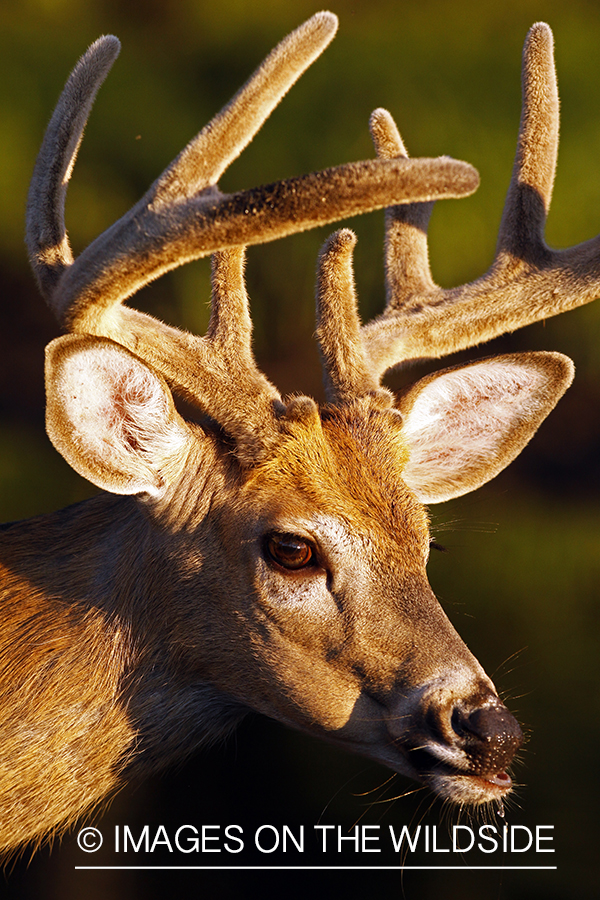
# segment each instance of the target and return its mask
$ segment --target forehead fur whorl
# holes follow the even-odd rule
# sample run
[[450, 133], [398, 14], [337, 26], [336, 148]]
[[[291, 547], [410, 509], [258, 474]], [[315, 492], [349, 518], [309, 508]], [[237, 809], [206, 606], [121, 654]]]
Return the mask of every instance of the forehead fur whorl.
[[397, 528], [406, 527], [406, 518], [416, 514], [425, 521], [422, 509], [402, 480], [402, 471], [408, 459], [408, 450], [402, 436], [402, 418], [395, 409], [382, 410], [365, 397], [341, 407], [305, 407], [302, 415], [286, 420], [281, 442], [268, 458], [257, 464], [247, 483], [248, 489], [264, 490], [267, 485], [274, 500], [285, 506], [308, 503], [307, 511], [320, 510], [334, 515], [358, 528], [361, 522], [370, 529], [377, 528], [376, 522], [396, 522]]

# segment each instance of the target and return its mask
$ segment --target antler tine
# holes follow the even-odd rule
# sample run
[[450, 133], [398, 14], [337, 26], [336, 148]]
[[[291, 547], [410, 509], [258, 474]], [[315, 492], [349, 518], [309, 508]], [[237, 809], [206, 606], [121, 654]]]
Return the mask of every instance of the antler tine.
[[330, 236], [321, 250], [317, 275], [317, 325], [316, 334], [322, 359], [326, 396], [330, 403], [342, 404], [354, 397], [383, 392], [370, 372], [365, 362], [360, 335], [360, 325], [352, 264], [352, 255], [356, 242], [356, 235], [350, 229], [343, 229]]
[[188, 145], [160, 177], [152, 188], [153, 202], [169, 202], [191, 197], [208, 186], [215, 184], [231, 163], [251, 141], [273, 111], [293, 85], [326, 48], [335, 36], [338, 26], [338, 18], [330, 12], [319, 12], [282, 40], [266, 58], [246, 83], [232, 99]]
[[513, 173], [506, 199], [499, 231], [497, 251], [497, 265], [506, 261], [506, 256], [524, 258], [523, 248], [528, 247], [527, 260], [540, 255], [545, 256], [544, 230], [551, 199], [557, 161], [559, 133], [559, 106], [558, 89], [553, 54], [553, 37], [550, 27], [544, 23], [535, 23], [528, 33], [523, 50], [522, 81], [523, 106]]
[[[529, 32], [523, 52], [523, 107], [515, 164], [501, 224], [496, 259], [487, 274], [473, 283], [445, 291], [433, 283], [429, 271], [425, 233], [430, 204], [415, 204], [387, 211], [387, 274], [388, 300], [384, 314], [361, 329], [365, 355], [375, 376], [380, 378], [387, 369], [406, 360], [446, 355], [586, 303], [596, 298], [600, 292], [600, 237], [565, 250], [550, 250], [543, 240], [543, 231], [552, 191], [558, 139], [558, 103], [551, 31], [544, 23], [536, 23]], [[394, 136], [395, 127], [389, 115], [378, 111], [374, 115], [374, 140], [378, 154], [403, 153], [403, 147]]]
[[29, 189], [26, 235], [30, 261], [42, 295], [49, 304], [55, 288], [63, 273], [74, 261], [65, 228], [64, 211], [67, 188], [90, 111], [98, 91], [109, 72], [120, 51], [120, 43], [115, 36], [103, 36], [91, 45], [75, 67], [60, 98], [47, 129], [36, 163]]
[[236, 441], [238, 458], [254, 461], [277, 434], [274, 414], [281, 414], [285, 408], [278, 392], [256, 365], [251, 346], [252, 326], [244, 277], [245, 248], [239, 247], [214, 253], [211, 258], [212, 278], [211, 316], [206, 336], [197, 340], [210, 352], [212, 384], [207, 379], [206, 358], [200, 370], [194, 369], [193, 393], [203, 406]]
[[[400, 309], [404, 300], [416, 292], [425, 292], [435, 287], [429, 265], [427, 230], [434, 202], [398, 205], [385, 209], [385, 263], [386, 305], [388, 309]], [[395, 121], [387, 110], [379, 108], [372, 113], [369, 124], [371, 135], [378, 157], [384, 159], [409, 158]]]

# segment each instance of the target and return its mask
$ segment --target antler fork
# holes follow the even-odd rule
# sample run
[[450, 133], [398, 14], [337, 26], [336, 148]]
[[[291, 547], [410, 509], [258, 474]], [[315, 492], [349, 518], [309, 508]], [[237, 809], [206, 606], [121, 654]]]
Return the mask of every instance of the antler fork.
[[[385, 370], [404, 362], [426, 357], [439, 357], [485, 342], [501, 334], [592, 301], [600, 294], [600, 236], [565, 250], [552, 250], [544, 241], [543, 233], [551, 198], [557, 155], [559, 123], [558, 97], [551, 30], [545, 23], [537, 23], [530, 29], [524, 46], [522, 71], [523, 105], [516, 157], [499, 233], [496, 257], [489, 271], [475, 282], [444, 290], [433, 281], [428, 262], [427, 229], [433, 202], [390, 206], [386, 212], [386, 308], [379, 317], [361, 327], [356, 318], [344, 347], [336, 350], [340, 339], [328, 325], [327, 315], [322, 314], [319, 328], [325, 356], [332, 360], [328, 378], [330, 399], [342, 400], [347, 394], [377, 390]], [[346, 231], [331, 239], [323, 254], [319, 290], [321, 309], [332, 303], [345, 304], [347, 322], [356, 316], [351, 274], [353, 237]], [[371, 134], [380, 159], [408, 158], [392, 116], [384, 109], [376, 109], [370, 120]], [[331, 278], [334, 270], [336, 283], [344, 279], [348, 290], [340, 295]], [[352, 372], [352, 384], [345, 372]]]

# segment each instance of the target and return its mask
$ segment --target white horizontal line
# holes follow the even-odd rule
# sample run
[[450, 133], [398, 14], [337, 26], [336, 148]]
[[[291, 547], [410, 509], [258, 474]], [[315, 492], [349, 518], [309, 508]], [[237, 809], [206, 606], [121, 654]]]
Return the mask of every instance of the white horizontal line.
[[558, 866], [417, 866], [411, 865], [389, 866], [334, 866], [316, 866], [312, 865], [304, 866], [174, 866], [140, 866], [127, 865], [123, 866], [75, 866], [75, 870], [187, 870], [210, 871], [330, 871], [357, 871], [361, 870], [376, 871], [401, 871], [410, 870], [433, 871], [465, 871], [469, 870], [494, 871], [556, 870]]

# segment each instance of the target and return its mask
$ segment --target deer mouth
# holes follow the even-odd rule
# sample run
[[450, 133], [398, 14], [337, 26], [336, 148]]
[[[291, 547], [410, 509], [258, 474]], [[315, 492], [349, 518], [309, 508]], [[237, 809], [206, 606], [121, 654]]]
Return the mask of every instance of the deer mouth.
[[430, 749], [420, 748], [409, 751], [411, 765], [415, 768], [419, 780], [426, 784], [436, 794], [442, 798], [455, 802], [476, 805], [503, 798], [512, 790], [513, 784], [512, 778], [504, 768], [483, 770], [465, 755], [465, 767], [450, 764], [441, 760]]
[[476, 805], [502, 799], [511, 791], [513, 784], [511, 777], [507, 772], [502, 771], [492, 775], [472, 775], [461, 773], [449, 774], [438, 772], [434, 772], [425, 779], [429, 787], [440, 797], [455, 802]]

